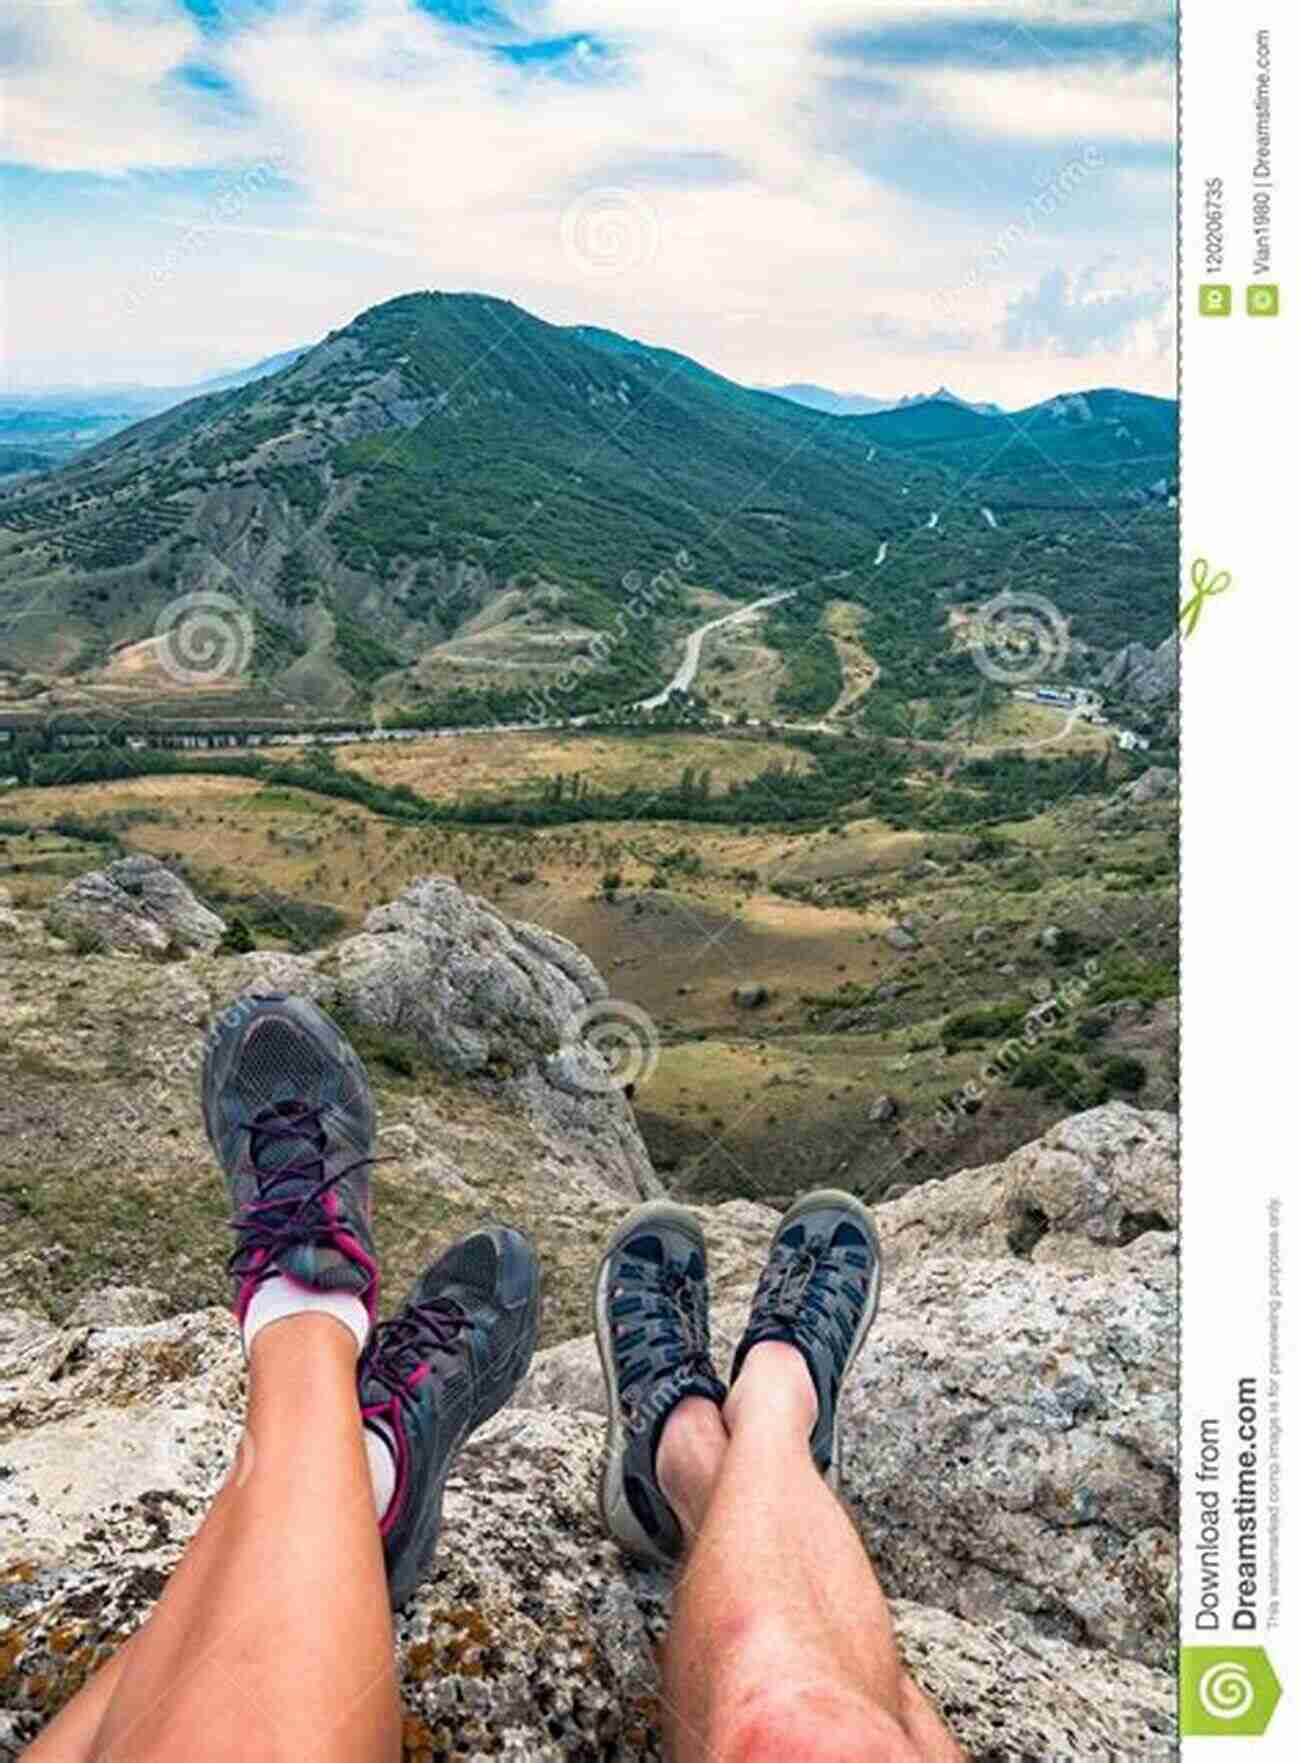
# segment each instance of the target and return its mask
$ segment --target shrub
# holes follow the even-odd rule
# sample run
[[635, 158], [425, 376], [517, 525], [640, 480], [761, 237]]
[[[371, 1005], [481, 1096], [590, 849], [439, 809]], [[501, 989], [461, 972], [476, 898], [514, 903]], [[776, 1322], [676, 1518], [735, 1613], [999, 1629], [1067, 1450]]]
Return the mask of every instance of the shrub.
[[224, 954], [241, 954], [253, 951], [256, 947], [255, 939], [244, 919], [239, 916], [233, 916], [228, 922], [226, 930], [219, 946], [218, 952]]
[[1117, 1056], [1107, 1060], [1102, 1069], [1101, 1080], [1109, 1093], [1135, 1094], [1144, 1087], [1147, 1077], [1146, 1067], [1137, 1058], [1130, 1056]]
[[1018, 1066], [1010, 1081], [1014, 1087], [1040, 1090], [1079, 1109], [1085, 1109], [1104, 1099], [1104, 1087], [1086, 1075], [1073, 1060], [1057, 1052], [1043, 1051], [1028, 1057]]
[[1028, 1006], [1021, 1001], [1007, 1004], [961, 1012], [950, 1017], [941, 1025], [940, 1034], [946, 1051], [951, 1052], [963, 1044], [1010, 1037], [1020, 1033]]

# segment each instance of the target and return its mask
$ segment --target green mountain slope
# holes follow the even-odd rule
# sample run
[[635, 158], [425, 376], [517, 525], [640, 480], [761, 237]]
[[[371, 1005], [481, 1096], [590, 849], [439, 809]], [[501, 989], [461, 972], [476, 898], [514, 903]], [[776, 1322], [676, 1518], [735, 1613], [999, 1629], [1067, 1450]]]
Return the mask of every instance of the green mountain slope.
[[[0, 660], [8, 670], [120, 684], [136, 644], [177, 596], [216, 591], [239, 601], [255, 634], [250, 669], [229, 687], [301, 709], [340, 709], [366, 699], [509, 714], [538, 683], [560, 681], [570, 710], [623, 701], [660, 679], [669, 640], [700, 618], [690, 587], [746, 599], [776, 588], [802, 587], [813, 609], [828, 594], [887, 604], [894, 645], [928, 668], [945, 649], [945, 595], [998, 591], [1030, 534], [990, 530], [979, 509], [1005, 475], [1006, 422], [940, 399], [876, 417], [832, 417], [730, 382], [686, 357], [591, 327], [557, 328], [504, 301], [468, 294], [420, 293], [377, 306], [270, 376], [166, 410], [93, 448], [60, 471], [0, 493]], [[1139, 490], [1149, 461], [1130, 459], [1110, 417], [1074, 423], [1031, 413], [1017, 496], [1100, 521], [1087, 502], [1062, 496], [1055, 455], [1105, 476], [1107, 497]], [[1123, 582], [1115, 642], [1159, 638], [1167, 627], [1157, 560], [1147, 547], [1147, 583]], [[1053, 583], [1068, 613], [1096, 601], [1096, 579], [1072, 581], [1072, 557], [1063, 552]], [[944, 510], [944, 545], [916, 538], [929, 509]], [[893, 549], [888, 572], [872, 569], [880, 544]]]

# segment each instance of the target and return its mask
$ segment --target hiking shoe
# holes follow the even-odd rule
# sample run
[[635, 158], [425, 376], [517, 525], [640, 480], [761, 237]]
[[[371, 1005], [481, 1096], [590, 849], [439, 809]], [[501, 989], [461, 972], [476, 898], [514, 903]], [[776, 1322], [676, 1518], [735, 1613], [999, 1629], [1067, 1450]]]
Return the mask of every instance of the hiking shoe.
[[604, 1527], [621, 1547], [643, 1561], [669, 1566], [680, 1557], [684, 1544], [682, 1529], [655, 1476], [655, 1457], [666, 1420], [681, 1400], [695, 1394], [722, 1405], [726, 1393], [710, 1358], [706, 1249], [702, 1233], [691, 1212], [656, 1199], [633, 1210], [616, 1229], [598, 1271], [594, 1300], [596, 1333], [606, 1386], [608, 1423], [598, 1502]]
[[882, 1261], [879, 1241], [869, 1213], [859, 1200], [839, 1190], [819, 1190], [802, 1197], [789, 1209], [775, 1232], [752, 1306], [749, 1322], [736, 1350], [732, 1368], [733, 1386], [752, 1347], [763, 1341], [781, 1341], [797, 1346], [806, 1362], [818, 1400], [818, 1415], [809, 1442], [818, 1470], [837, 1486], [839, 1467], [838, 1397], [877, 1312]]
[[225, 1171], [232, 1196], [236, 1246], [228, 1265], [238, 1282], [234, 1309], [241, 1323], [257, 1285], [279, 1272], [310, 1288], [352, 1292], [364, 1299], [373, 1322], [378, 1296], [378, 1269], [371, 1236], [369, 1175], [375, 1126], [374, 1106], [363, 1066], [346, 1037], [309, 999], [299, 996], [248, 996], [227, 1009], [208, 1041], [201, 1081], [202, 1108], [209, 1140]]
[[455, 1242], [421, 1275], [401, 1311], [377, 1328], [358, 1363], [358, 1388], [364, 1422], [385, 1437], [395, 1457], [396, 1487], [380, 1523], [392, 1607], [400, 1608], [425, 1575], [436, 1548], [446, 1478], [455, 1455], [469, 1435], [507, 1403], [528, 1369], [535, 1345], [540, 1307], [538, 1264], [530, 1242], [514, 1229], [492, 1224]]

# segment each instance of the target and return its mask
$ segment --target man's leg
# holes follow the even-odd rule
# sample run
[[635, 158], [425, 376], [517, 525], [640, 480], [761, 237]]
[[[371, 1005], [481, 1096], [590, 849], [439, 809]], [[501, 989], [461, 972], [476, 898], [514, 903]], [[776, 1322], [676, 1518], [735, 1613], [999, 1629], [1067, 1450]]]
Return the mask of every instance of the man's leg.
[[384, 1560], [358, 1411], [355, 1338], [328, 1315], [288, 1316], [258, 1333], [250, 1351], [249, 1442], [146, 1625], [29, 1748], [23, 1763], [228, 1763], [314, 1762], [394, 1763], [400, 1753], [400, 1721]]
[[[659, 1482], [695, 1541], [687, 1557], [666, 1649], [664, 1703], [675, 1763], [907, 1763], [960, 1763], [961, 1752], [900, 1664], [887, 1605], [851, 1520], [813, 1465], [808, 1443], [817, 1401], [801, 1354], [788, 1344], [764, 1342], [752, 1348], [724, 1409], [726, 1433], [707, 1403], [678, 1408], [665, 1426], [657, 1459]], [[703, 1427], [709, 1420], [717, 1427], [711, 1454]]]

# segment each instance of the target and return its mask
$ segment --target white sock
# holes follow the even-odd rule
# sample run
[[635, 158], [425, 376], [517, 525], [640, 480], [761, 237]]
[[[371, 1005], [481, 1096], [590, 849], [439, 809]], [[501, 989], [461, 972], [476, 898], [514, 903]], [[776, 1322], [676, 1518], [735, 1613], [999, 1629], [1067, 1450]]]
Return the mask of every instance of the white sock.
[[391, 1503], [396, 1487], [397, 1473], [396, 1448], [389, 1425], [373, 1417], [363, 1423], [363, 1436], [370, 1472], [377, 1518], [382, 1519]]
[[282, 1275], [269, 1276], [259, 1284], [246, 1310], [243, 1323], [243, 1340], [246, 1357], [250, 1351], [255, 1336], [265, 1326], [292, 1315], [310, 1312], [330, 1314], [351, 1331], [356, 1341], [358, 1356], [364, 1347], [370, 1332], [370, 1318], [364, 1302], [355, 1293], [342, 1291], [323, 1291], [305, 1287]]

